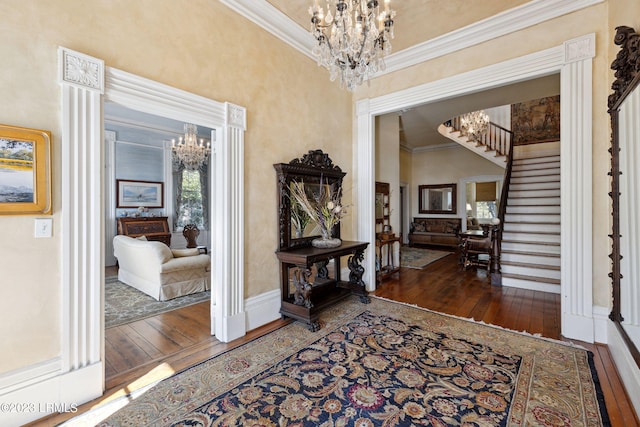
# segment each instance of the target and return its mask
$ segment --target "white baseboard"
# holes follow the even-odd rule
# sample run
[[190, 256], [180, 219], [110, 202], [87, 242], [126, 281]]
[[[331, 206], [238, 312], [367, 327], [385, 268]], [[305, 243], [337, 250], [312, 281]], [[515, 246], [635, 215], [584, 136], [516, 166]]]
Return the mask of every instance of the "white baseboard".
[[640, 415], [640, 369], [629, 352], [626, 345], [613, 322], [609, 320], [608, 325], [608, 345], [609, 351], [614, 361], [617, 370], [626, 390], [628, 396], [634, 408], [637, 415]]
[[[0, 426], [19, 426], [58, 412], [76, 412], [78, 406], [101, 396], [104, 388], [104, 369], [101, 361], [92, 365], [46, 379], [9, 392], [0, 396], [0, 401], [3, 405], [3, 409], [0, 413]], [[33, 370], [38, 371], [38, 365]]]
[[561, 290], [560, 286], [553, 284], [538, 282], [530, 280], [525, 280], [502, 276], [502, 286], [507, 287], [512, 287], [522, 289], [545, 292], [550, 293], [560, 294]]
[[245, 300], [246, 329], [251, 330], [280, 318], [281, 297], [280, 290], [276, 289]]
[[61, 374], [62, 370], [62, 364], [60, 356], [52, 359], [43, 361], [29, 366], [5, 373], [0, 376], [0, 396], [6, 395], [18, 389], [26, 387], [36, 383], [41, 382]]
[[608, 344], [608, 326], [610, 322], [609, 317], [610, 309], [606, 307], [597, 306], [593, 306], [594, 333], [594, 338], [595, 342], [604, 344]]

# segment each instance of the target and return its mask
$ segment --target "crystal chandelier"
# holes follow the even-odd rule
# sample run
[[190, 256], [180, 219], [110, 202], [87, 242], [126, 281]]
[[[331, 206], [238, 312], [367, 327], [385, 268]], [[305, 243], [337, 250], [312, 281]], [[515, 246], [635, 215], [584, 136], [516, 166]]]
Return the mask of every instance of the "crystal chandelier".
[[199, 169], [199, 167], [207, 162], [210, 151], [210, 142], [206, 142], [206, 147], [203, 138], [198, 141], [197, 136], [198, 130], [196, 124], [184, 124], [184, 137], [180, 137], [177, 143], [175, 139], [172, 140], [172, 151], [180, 162], [184, 165], [187, 170], [193, 171]]
[[479, 110], [462, 115], [460, 121], [462, 133], [477, 141], [485, 134], [488, 128], [489, 120], [488, 115], [483, 110]]
[[352, 91], [365, 80], [370, 78], [377, 72], [386, 69], [383, 57], [389, 54], [391, 50], [390, 40], [394, 37], [393, 27], [394, 23], [395, 11], [389, 8], [389, 0], [384, 0], [384, 10], [380, 10], [378, 0], [327, 0], [325, 16], [323, 8], [318, 5], [318, 0], [315, 0], [315, 4], [308, 9], [311, 16], [311, 33], [317, 42], [311, 52], [316, 58], [318, 64], [329, 69], [331, 82], [340, 76], [340, 86]]

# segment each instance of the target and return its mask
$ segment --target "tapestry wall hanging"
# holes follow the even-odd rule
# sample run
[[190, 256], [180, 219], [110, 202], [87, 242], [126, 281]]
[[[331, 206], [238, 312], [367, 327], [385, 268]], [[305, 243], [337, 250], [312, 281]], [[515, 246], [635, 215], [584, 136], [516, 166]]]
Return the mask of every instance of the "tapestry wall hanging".
[[545, 142], [560, 141], [560, 96], [558, 95], [524, 102], [511, 105], [511, 128], [515, 145], [521, 145]]

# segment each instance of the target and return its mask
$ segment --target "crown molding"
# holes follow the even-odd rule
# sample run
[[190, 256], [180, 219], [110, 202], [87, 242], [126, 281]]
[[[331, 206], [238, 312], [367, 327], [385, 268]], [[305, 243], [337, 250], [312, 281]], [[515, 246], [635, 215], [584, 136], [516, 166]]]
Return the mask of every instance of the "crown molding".
[[[416, 45], [390, 55], [385, 59], [386, 69], [376, 74], [374, 78], [418, 64], [422, 62], [452, 53], [541, 23], [603, 2], [605, 0], [533, 0], [522, 5]], [[265, 0], [219, 0], [225, 5], [256, 24], [315, 61], [310, 52], [314, 41], [310, 33]]]
[[603, 0], [534, 0], [517, 7], [503, 12], [475, 23], [413, 46], [391, 55], [385, 60], [386, 70], [376, 76], [390, 73], [432, 59], [452, 53], [541, 23], [590, 6], [603, 2]]
[[220, 0], [220, 2], [267, 31], [272, 34], [310, 58], [315, 60], [311, 54], [314, 40], [310, 33], [278, 9], [265, 0]]

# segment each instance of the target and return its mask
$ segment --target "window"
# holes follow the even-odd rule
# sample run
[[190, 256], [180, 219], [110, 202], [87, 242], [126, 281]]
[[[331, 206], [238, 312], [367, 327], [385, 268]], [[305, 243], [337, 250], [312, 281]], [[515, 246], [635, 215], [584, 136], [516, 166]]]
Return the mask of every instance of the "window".
[[200, 180], [200, 171], [194, 171], [182, 170], [182, 185], [181, 198], [177, 200], [178, 204], [176, 227], [181, 228], [188, 224], [196, 224], [200, 230], [204, 229], [204, 218], [202, 194]]
[[498, 216], [498, 196], [500, 189], [499, 181], [472, 182], [466, 183], [466, 211], [468, 217], [473, 217], [480, 220], [489, 220]]
[[481, 219], [491, 219], [497, 217], [496, 201], [477, 201], [476, 204], [476, 218]]
[[208, 180], [209, 172], [206, 164], [195, 170], [188, 170], [181, 165], [174, 163], [173, 176], [173, 229], [180, 232], [186, 224], [195, 224], [199, 230], [209, 230], [209, 189]]

